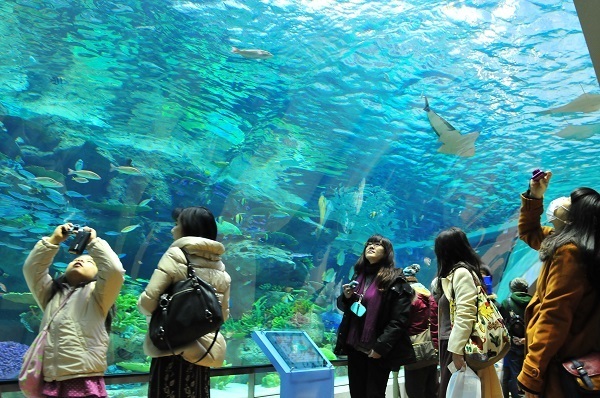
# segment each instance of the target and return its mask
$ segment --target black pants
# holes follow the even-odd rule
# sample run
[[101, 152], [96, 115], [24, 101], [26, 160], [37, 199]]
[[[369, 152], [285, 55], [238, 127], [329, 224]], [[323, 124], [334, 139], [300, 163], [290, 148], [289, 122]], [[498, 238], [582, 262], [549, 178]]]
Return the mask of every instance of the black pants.
[[366, 354], [349, 348], [348, 357], [348, 373], [350, 396], [354, 398], [384, 398], [386, 395], [386, 390], [391, 370], [382, 359], [377, 359], [369, 358]]
[[405, 390], [409, 398], [434, 398], [438, 397], [438, 385], [437, 364], [428, 366], [418, 369], [410, 370], [404, 369]]
[[440, 368], [440, 383], [439, 387], [438, 398], [446, 398], [446, 392], [451, 375], [451, 374], [447, 366], [452, 362], [452, 354], [448, 350], [448, 340], [444, 340], [440, 339], [439, 342]]

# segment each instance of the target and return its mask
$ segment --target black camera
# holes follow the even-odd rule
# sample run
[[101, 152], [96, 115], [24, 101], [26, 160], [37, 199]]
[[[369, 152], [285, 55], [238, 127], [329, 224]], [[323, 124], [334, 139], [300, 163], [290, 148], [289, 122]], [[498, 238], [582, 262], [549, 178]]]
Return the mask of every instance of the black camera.
[[72, 234], [76, 234], [70, 246], [68, 251], [72, 254], [81, 255], [85, 249], [90, 238], [91, 233], [84, 230], [78, 225], [74, 225], [70, 232]]

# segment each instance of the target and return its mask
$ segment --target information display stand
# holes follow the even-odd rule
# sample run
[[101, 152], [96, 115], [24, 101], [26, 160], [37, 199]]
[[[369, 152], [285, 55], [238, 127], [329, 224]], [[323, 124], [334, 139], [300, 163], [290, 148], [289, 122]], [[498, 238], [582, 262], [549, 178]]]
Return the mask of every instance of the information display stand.
[[334, 398], [334, 367], [321, 352], [309, 336], [304, 331], [256, 331], [251, 333], [254, 340], [264, 352], [278, 372], [280, 377], [280, 398]]

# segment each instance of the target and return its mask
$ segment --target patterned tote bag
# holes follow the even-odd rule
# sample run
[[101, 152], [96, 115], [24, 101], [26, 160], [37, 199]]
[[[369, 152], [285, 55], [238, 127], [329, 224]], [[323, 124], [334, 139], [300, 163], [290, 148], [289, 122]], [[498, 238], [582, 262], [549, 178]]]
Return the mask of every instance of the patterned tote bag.
[[[510, 348], [510, 338], [502, 316], [496, 306], [488, 297], [484, 289], [479, 282], [476, 277], [473, 277], [477, 290], [476, 304], [477, 308], [476, 320], [469, 338], [465, 347], [465, 359], [469, 367], [475, 370], [483, 369], [494, 364], [505, 356]], [[451, 323], [454, 324], [455, 304], [454, 296], [450, 301], [450, 305]]]

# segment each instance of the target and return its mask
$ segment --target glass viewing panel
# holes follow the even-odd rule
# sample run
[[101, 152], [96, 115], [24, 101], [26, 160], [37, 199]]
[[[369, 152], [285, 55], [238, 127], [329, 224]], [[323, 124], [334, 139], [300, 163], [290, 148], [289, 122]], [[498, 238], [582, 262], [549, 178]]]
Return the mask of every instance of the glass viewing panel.
[[[146, 373], [151, 364], [142, 347], [148, 325], [135, 304], [162, 256], [173, 241], [171, 211], [177, 207], [205, 205], [216, 215], [220, 240], [227, 250], [222, 258], [231, 277], [230, 317], [220, 330], [228, 341], [226, 367], [269, 363], [250, 336], [253, 330], [306, 331], [326, 358], [334, 359], [336, 331], [342, 317], [335, 304], [343, 283], [349, 282], [368, 236], [378, 232], [393, 242], [397, 267], [420, 264], [419, 281], [428, 287], [438, 269], [432, 243], [440, 231], [453, 225], [462, 228], [493, 273], [494, 289], [505, 295], [508, 275], [535, 278], [536, 255], [519, 245], [513, 256], [520, 199], [534, 168], [554, 171], [547, 200], [566, 195], [577, 186], [600, 188], [598, 112], [557, 114], [552, 110], [588, 93], [595, 99], [600, 91], [572, 2], [440, 2], [372, 0], [355, 2], [127, 0], [0, 1], [0, 264], [0, 380], [15, 380], [23, 354], [38, 332], [42, 316], [22, 276], [22, 265], [35, 243], [64, 221], [94, 227], [118, 254], [127, 272], [110, 333], [109, 374]], [[66, 241], [50, 266], [50, 276], [60, 276], [72, 258]], [[293, 348], [297, 338], [280, 333], [279, 338], [293, 341], [279, 345], [290, 362], [299, 360]], [[223, 376], [212, 381], [223, 390], [246, 380]], [[308, 346], [301, 367], [317, 363], [317, 352]], [[277, 375], [268, 375], [260, 383], [277, 386]]]

